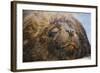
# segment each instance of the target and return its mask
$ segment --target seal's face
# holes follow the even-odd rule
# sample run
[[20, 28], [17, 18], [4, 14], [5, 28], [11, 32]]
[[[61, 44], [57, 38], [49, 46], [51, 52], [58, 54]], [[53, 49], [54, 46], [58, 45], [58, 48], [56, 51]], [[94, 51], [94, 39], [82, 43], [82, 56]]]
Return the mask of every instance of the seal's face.
[[79, 49], [78, 45], [79, 45], [78, 41], [79, 42], [78, 36], [75, 32], [66, 30], [63, 26], [63, 25], [58, 26], [60, 27], [56, 26], [52, 27], [48, 32], [48, 36], [51, 41], [50, 41], [48, 45], [49, 51], [50, 52], [54, 53], [55, 55], [56, 53], [56, 57], [60, 57], [60, 59], [74, 59], [75, 57], [74, 58], [74, 53], [73, 52]]
[[68, 32], [66, 32], [66, 30], [62, 27], [64, 26], [59, 26], [58, 28], [57, 26], [53, 28], [48, 32], [48, 37], [53, 38], [51, 39], [57, 43], [58, 46], [59, 44], [59, 46], [64, 44], [64, 42], [65, 44], [69, 36]]

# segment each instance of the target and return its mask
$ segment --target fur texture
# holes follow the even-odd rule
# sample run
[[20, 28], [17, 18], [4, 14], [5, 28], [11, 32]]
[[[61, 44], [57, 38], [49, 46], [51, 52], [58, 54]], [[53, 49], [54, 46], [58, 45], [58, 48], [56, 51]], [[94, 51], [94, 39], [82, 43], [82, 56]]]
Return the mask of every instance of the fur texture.
[[[91, 53], [90, 44], [87, 37], [86, 33], [81, 23], [73, 17], [73, 15], [69, 13], [59, 12], [54, 12], [36, 11], [29, 11], [29, 12], [24, 10], [23, 25], [23, 60], [24, 62], [39, 61], [57, 60], [68, 60], [80, 58], [88, 56], [90, 56]], [[25, 13], [26, 11], [26, 15]]]

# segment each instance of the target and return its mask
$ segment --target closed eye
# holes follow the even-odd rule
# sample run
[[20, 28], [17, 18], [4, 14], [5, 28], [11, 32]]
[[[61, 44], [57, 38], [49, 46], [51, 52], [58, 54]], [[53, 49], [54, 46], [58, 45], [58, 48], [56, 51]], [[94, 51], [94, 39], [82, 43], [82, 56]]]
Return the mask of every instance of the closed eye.
[[54, 37], [57, 33], [59, 30], [58, 28], [53, 28], [52, 30], [48, 32], [48, 36], [50, 37]]
[[53, 37], [58, 33], [56, 32], [49, 32], [48, 35], [49, 37]]

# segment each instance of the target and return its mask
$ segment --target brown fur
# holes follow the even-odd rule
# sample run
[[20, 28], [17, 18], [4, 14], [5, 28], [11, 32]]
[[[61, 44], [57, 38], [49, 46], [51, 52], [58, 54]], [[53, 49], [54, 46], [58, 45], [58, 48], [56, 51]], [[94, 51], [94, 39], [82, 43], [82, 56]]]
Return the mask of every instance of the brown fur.
[[[67, 59], [65, 60], [80, 58], [86, 56], [88, 55], [86, 54], [90, 54], [90, 46], [88, 41], [87, 40], [87, 44], [86, 41], [80, 41], [80, 39], [84, 39], [83, 36], [86, 35], [85, 31], [80, 22], [74, 18], [71, 14], [67, 13], [63, 13], [49, 12], [35, 11], [31, 11], [28, 15], [24, 17], [24, 22], [23, 27], [24, 25], [23, 32], [24, 32], [23, 37], [24, 38], [23, 45], [23, 60], [24, 62], [35, 61], [52, 60], [60, 60]], [[87, 49], [86, 46], [82, 46], [83, 42], [84, 44], [85, 42], [87, 46]], [[53, 33], [57, 33], [55, 35], [51, 34]], [[60, 22], [64, 22], [63, 24]], [[81, 35], [83, 37], [80, 37]], [[74, 30], [69, 30], [72, 29]], [[82, 49], [85, 48], [84, 50]], [[63, 25], [64, 24], [66, 25]], [[80, 33], [80, 36], [79, 35]], [[81, 48], [82, 47], [84, 48]]]

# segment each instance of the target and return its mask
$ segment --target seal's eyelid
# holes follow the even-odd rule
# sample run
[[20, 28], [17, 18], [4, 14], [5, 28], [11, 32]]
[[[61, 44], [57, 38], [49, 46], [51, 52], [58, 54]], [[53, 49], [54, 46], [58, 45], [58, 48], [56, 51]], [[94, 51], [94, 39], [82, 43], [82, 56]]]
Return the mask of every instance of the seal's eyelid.
[[[59, 29], [57, 28], [55, 28], [53, 29], [48, 32], [48, 36], [51, 37], [53, 37], [58, 33]], [[54, 29], [55, 29], [55, 30], [54, 31]]]
[[58, 32], [60, 30], [57, 28], [58, 27], [54, 28], [50, 31], [53, 32]]

